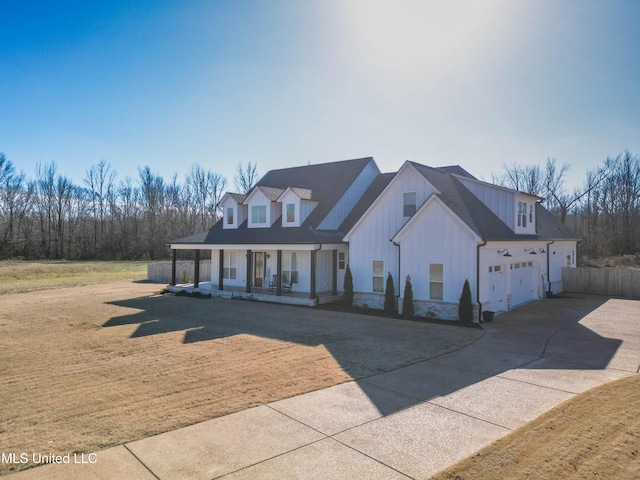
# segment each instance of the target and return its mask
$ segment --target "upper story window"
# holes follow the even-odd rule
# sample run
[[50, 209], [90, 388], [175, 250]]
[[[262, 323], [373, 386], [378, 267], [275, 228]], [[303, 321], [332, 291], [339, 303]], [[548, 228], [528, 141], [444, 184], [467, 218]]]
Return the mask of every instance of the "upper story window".
[[[526, 228], [527, 226], [527, 203], [525, 202], [518, 202], [518, 209], [517, 226], [520, 227]], [[530, 215], [531, 217], [531, 221], [532, 219], [532, 209]]]
[[227, 216], [226, 214], [227, 219], [226, 223], [230, 225], [232, 225], [234, 222], [234, 208], [232, 207], [228, 207], [227, 210]]
[[293, 203], [290, 203], [286, 204], [286, 222], [289, 223], [294, 223], [295, 221], [295, 204]]
[[409, 217], [413, 215], [416, 211], [416, 192], [407, 192], [403, 194], [403, 213], [404, 217]]
[[266, 224], [266, 205], [251, 206], [251, 216], [252, 214], [251, 220], [253, 224]]

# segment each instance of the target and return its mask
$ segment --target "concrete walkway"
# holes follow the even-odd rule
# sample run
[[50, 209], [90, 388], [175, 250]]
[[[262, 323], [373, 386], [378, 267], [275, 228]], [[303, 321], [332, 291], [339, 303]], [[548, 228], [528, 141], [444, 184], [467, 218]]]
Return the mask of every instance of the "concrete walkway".
[[292, 478], [335, 479], [350, 478], [387, 479], [402, 478], [425, 479], [522, 426], [557, 405], [586, 390], [617, 379], [638, 374], [640, 367], [640, 301], [576, 295], [536, 302], [496, 317], [493, 323], [484, 324], [484, 334], [477, 342], [454, 352], [400, 369], [261, 406], [99, 452], [86, 463], [47, 465], [5, 477], [12, 479], [214, 479], [281, 479]]

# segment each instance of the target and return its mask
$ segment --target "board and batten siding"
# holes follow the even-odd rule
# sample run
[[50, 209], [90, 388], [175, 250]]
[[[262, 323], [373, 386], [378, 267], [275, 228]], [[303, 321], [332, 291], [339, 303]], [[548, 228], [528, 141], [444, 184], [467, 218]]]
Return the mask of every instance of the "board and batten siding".
[[361, 172], [335, 205], [318, 227], [319, 230], [337, 230], [345, 219], [380, 172], [376, 165], [372, 159]]
[[516, 211], [517, 203], [515, 199], [515, 193], [492, 185], [483, 183], [462, 177], [455, 177], [480, 200], [514, 232], [516, 228]]
[[391, 272], [397, 293], [399, 284], [404, 284], [404, 278], [398, 278], [398, 247], [393, 244], [391, 240], [411, 217], [404, 217], [403, 209], [404, 205], [404, 193], [415, 192], [417, 209], [434, 193], [433, 187], [409, 164], [405, 164], [360, 222], [348, 235], [350, 264], [354, 282], [354, 291], [366, 293], [373, 291], [372, 264], [373, 260], [380, 260], [384, 262], [384, 276]]
[[419, 217], [412, 225], [408, 226], [408, 230], [399, 243], [401, 247], [401, 284], [403, 289], [406, 275], [410, 275], [415, 300], [430, 300], [430, 291], [429, 264], [443, 264], [443, 302], [458, 303], [465, 280], [469, 280], [474, 303], [476, 295], [476, 240], [467, 228], [463, 227], [450, 211], [437, 201], [433, 201], [422, 211], [418, 212]]

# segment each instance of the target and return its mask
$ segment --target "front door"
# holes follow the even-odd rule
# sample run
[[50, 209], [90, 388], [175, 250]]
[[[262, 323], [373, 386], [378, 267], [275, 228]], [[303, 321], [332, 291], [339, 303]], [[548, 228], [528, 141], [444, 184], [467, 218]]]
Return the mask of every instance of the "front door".
[[263, 286], [263, 281], [265, 274], [266, 252], [254, 252], [254, 286], [260, 288]]

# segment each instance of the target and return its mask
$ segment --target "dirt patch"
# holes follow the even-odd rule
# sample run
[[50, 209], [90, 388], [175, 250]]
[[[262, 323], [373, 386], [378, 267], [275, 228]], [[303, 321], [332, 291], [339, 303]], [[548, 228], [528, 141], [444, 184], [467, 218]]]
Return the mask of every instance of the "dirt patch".
[[[477, 339], [481, 331], [452, 328], [307, 309], [229, 300], [198, 299], [158, 295], [159, 285], [118, 282], [107, 284], [2, 296], [0, 316], [0, 405], [0, 434], [3, 452], [55, 454], [91, 452], [267, 403], [395, 368], [435, 356]], [[29, 465], [0, 464], [0, 475]]]
[[459, 480], [478, 480], [504, 478], [550, 479], [557, 478], [573, 480], [588, 478], [640, 479], [640, 376], [633, 376], [591, 390], [551, 410], [534, 421], [432, 478], [436, 480], [454, 479]]

